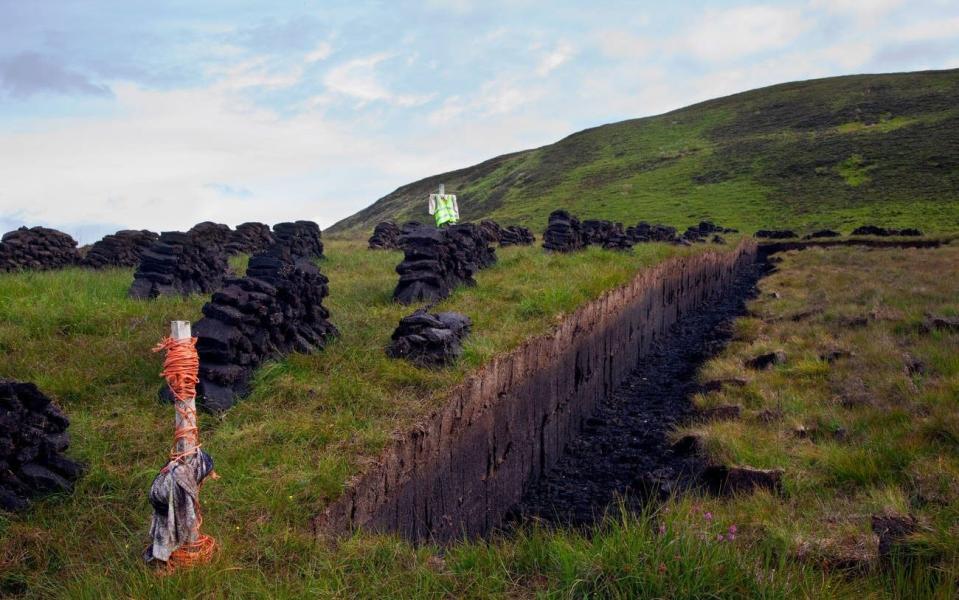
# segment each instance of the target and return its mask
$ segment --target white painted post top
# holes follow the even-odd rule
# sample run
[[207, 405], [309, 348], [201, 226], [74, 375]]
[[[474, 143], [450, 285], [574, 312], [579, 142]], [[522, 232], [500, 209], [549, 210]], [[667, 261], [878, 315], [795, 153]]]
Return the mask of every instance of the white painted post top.
[[189, 339], [192, 337], [191, 332], [191, 321], [171, 321], [171, 339], [178, 340]]

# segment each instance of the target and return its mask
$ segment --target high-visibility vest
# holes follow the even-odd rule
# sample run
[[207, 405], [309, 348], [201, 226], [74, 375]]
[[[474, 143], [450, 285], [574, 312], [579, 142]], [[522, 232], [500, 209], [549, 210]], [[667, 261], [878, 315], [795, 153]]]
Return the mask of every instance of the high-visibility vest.
[[447, 194], [442, 195], [437, 195], [436, 200], [436, 209], [434, 214], [436, 226], [440, 227], [446, 224], [455, 224], [458, 219], [458, 215], [456, 214], [454, 196]]

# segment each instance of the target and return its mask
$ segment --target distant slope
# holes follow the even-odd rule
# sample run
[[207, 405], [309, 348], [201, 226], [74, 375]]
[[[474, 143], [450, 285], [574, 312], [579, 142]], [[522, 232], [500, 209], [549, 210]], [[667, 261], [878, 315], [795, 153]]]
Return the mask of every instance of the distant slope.
[[506, 224], [523, 224], [542, 232], [548, 212], [562, 206], [581, 216], [633, 223], [641, 219], [683, 226], [707, 218], [749, 230], [762, 227], [830, 227], [848, 230], [862, 222], [940, 230], [959, 230], [959, 70], [879, 75], [857, 75], [783, 84], [712, 100], [658, 116], [616, 123], [578, 132], [552, 145], [497, 157], [474, 166], [430, 177], [400, 188], [329, 229], [333, 234], [366, 234], [379, 220], [427, 220], [426, 197], [441, 182], [459, 196], [464, 219], [494, 218]]

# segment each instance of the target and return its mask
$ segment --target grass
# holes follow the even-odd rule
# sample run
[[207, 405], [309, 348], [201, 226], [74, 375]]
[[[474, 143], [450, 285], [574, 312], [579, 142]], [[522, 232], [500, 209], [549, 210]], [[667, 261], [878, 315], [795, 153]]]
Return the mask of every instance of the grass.
[[[695, 433], [705, 438], [707, 459], [722, 463], [786, 469], [785, 493], [781, 498], [763, 494], [707, 501], [705, 505], [726, 520], [751, 521], [766, 545], [777, 545], [798, 564], [816, 564], [854, 580], [866, 597], [951, 598], [959, 592], [959, 426], [957, 409], [959, 333], [926, 332], [921, 325], [925, 312], [956, 314], [959, 280], [943, 275], [959, 271], [959, 248], [948, 246], [938, 250], [811, 249], [787, 254], [778, 271], [761, 282], [762, 295], [750, 305], [751, 316], [740, 320], [728, 350], [705, 366], [701, 378], [739, 376], [749, 380], [744, 388], [728, 388], [696, 398], [703, 406], [738, 404], [744, 407], [743, 419], [697, 426], [676, 434]], [[903, 545], [901, 560], [892, 571], [879, 569], [876, 542], [869, 525], [872, 513], [916, 514], [922, 527]], [[746, 359], [773, 348], [785, 350], [788, 361], [767, 371], [750, 371], [742, 366]], [[850, 351], [853, 355], [830, 362], [821, 357], [832, 350]], [[756, 418], [761, 411], [777, 411], [782, 417], [768, 422]]]
[[875, 168], [875, 165], [867, 165], [860, 154], [854, 154], [837, 165], [836, 170], [848, 186], [853, 187], [857, 187], [870, 182], [868, 172], [871, 168]]
[[[188, 591], [200, 596], [265, 593], [276, 585], [297, 597], [312, 585], [334, 585], [340, 556], [316, 545], [308, 522], [384, 446], [394, 431], [408, 428], [471, 370], [532, 336], [548, 331], [561, 316], [613, 287], [626, 283], [641, 269], [675, 255], [703, 251], [706, 247], [683, 248], [664, 244], [639, 245], [631, 255], [593, 248], [571, 255], [548, 255], [537, 247], [502, 249], [497, 265], [478, 274], [478, 287], [460, 289], [438, 309], [458, 309], [473, 318], [474, 330], [462, 361], [451, 370], [431, 371], [387, 359], [383, 351], [398, 320], [412, 309], [391, 302], [400, 253], [368, 251], [360, 242], [331, 241], [321, 268], [331, 279], [328, 304], [342, 336], [321, 353], [294, 356], [266, 365], [257, 374], [254, 394], [223, 416], [201, 416], [201, 439], [215, 460], [221, 478], [205, 487], [205, 527], [222, 545], [216, 562], [206, 573], [188, 573], [158, 580], [139, 563], [150, 513], [145, 495], [171, 441], [172, 410], [157, 401], [161, 356], [149, 352], [175, 318], [198, 320], [204, 297], [138, 302], [126, 298], [131, 270], [26, 273], [0, 276], [0, 376], [33, 381], [62, 405], [72, 422], [70, 455], [90, 465], [73, 495], [42, 500], [23, 516], [0, 515], [0, 591], [38, 596], [181, 597]], [[359, 572], [339, 575], [352, 583], [373, 574]], [[381, 544], [361, 537], [357, 544]]]
[[465, 218], [493, 218], [505, 224], [521, 224], [542, 232], [549, 211], [565, 207], [581, 218], [601, 218], [631, 224], [645, 220], [685, 227], [706, 218], [750, 232], [763, 228], [789, 228], [804, 232], [828, 227], [846, 233], [865, 223], [897, 228], [916, 227], [934, 233], [959, 231], [959, 70], [930, 72], [848, 76], [779, 85], [705, 102], [658, 116], [615, 123], [579, 132], [548, 146], [499, 157], [475, 166], [436, 176], [401, 187], [369, 207], [335, 225], [329, 232], [344, 235], [367, 235], [377, 222], [387, 219], [429, 221], [423, 198], [441, 182], [458, 195]]
[[[221, 417], [202, 416], [202, 438], [222, 478], [204, 487], [205, 528], [221, 545], [208, 566], [159, 578], [139, 562], [150, 514], [144, 495], [170, 443], [171, 409], [155, 401], [161, 357], [148, 352], [174, 318], [197, 318], [204, 298], [166, 299], [145, 303], [125, 299], [131, 271], [31, 273], [0, 276], [0, 375], [34, 380], [61, 403], [73, 421], [71, 455], [90, 465], [75, 494], [39, 500], [25, 515], [0, 515], [0, 596], [106, 598], [326, 597], [347, 598], [706, 598], [953, 598], [957, 592], [959, 519], [959, 334], [924, 331], [920, 325], [925, 312], [959, 315], [956, 284], [959, 248], [928, 250], [813, 249], [786, 254], [778, 272], [763, 281], [761, 294], [735, 324], [732, 345], [702, 368], [701, 378], [746, 377], [749, 384], [695, 397], [703, 405], [742, 404], [743, 419], [696, 426], [711, 461], [786, 469], [784, 495], [761, 493], [723, 498], [683, 495], [637, 515], [612, 509], [601, 524], [587, 531], [550, 529], [533, 522], [477, 542], [417, 547], [391, 536], [362, 533], [334, 542], [319, 542], [308, 521], [390, 438], [434, 405], [471, 369], [552, 326], [560, 316], [672, 254], [701, 251], [651, 243], [628, 255], [592, 249], [572, 255], [547, 255], [537, 248], [501, 249], [499, 262], [439, 307], [465, 311], [476, 324], [463, 361], [450, 371], [426, 371], [384, 358], [383, 347], [405, 308], [389, 302], [399, 253], [366, 251], [359, 242], [332, 241], [322, 268], [331, 278], [329, 305], [343, 336], [320, 354], [293, 356], [260, 369], [254, 394]], [[880, 568], [869, 515], [882, 512], [915, 513], [922, 525], [889, 568]], [[789, 360], [767, 372], [744, 371], [743, 359], [781, 347]], [[849, 349], [854, 355], [827, 363], [821, 353]], [[756, 418], [763, 410], [777, 410], [783, 418], [766, 422]]]

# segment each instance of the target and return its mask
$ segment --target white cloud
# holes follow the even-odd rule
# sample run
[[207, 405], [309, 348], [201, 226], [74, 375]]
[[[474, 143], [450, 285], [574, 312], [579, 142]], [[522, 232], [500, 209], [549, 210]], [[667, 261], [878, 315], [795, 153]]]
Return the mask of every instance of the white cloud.
[[731, 9], [707, 11], [696, 24], [690, 27], [679, 41], [679, 49], [703, 61], [716, 62], [734, 60], [764, 51], [779, 49], [788, 45], [798, 38], [809, 26], [801, 11], [796, 8], [755, 5], [735, 7]]
[[361, 120], [334, 122], [314, 112], [283, 116], [243, 101], [243, 89], [227, 83], [203, 89], [156, 91], [125, 83], [115, 86], [117, 114], [95, 118], [72, 118], [32, 123], [30, 129], [0, 133], [0, 213], [31, 224], [48, 223], [93, 241], [78, 224], [93, 223], [158, 230], [185, 229], [202, 220], [212, 220], [235, 225], [248, 219], [270, 223], [293, 219], [314, 219], [324, 227], [361, 209], [395, 187], [432, 174], [478, 162], [498, 153], [517, 150], [567, 134], [570, 124], [554, 117], [509, 113], [539, 96], [508, 82], [491, 82], [468, 108], [473, 118], [423, 125], [418, 135], [398, 138], [375, 127], [366, 127]]
[[522, 81], [513, 76], [503, 76], [489, 81], [482, 85], [475, 95], [465, 98], [459, 95], [447, 98], [440, 107], [428, 115], [428, 122], [433, 125], [445, 125], [457, 120], [470, 120], [500, 118], [513, 113], [543, 98], [548, 92], [545, 87]]
[[959, 17], [941, 19], [932, 19], [911, 23], [895, 30], [893, 36], [897, 41], [906, 42], [916, 42], [949, 39], [959, 40]]
[[428, 121], [434, 125], [443, 125], [459, 117], [467, 108], [460, 96], [456, 95], [445, 99], [441, 107], [435, 110], [428, 115]]
[[392, 53], [379, 53], [373, 55], [348, 61], [331, 69], [324, 78], [324, 83], [330, 91], [359, 100], [361, 105], [371, 102], [382, 101], [404, 107], [412, 107], [426, 103], [431, 99], [432, 95], [408, 95], [396, 94], [387, 89], [378, 79], [377, 65], [395, 57]]
[[638, 60], [644, 58], [654, 46], [655, 42], [647, 37], [641, 37], [620, 29], [607, 29], [599, 32], [594, 36], [602, 52], [608, 57], [620, 59]]
[[425, 5], [431, 9], [450, 12], [457, 14], [465, 14], [473, 11], [482, 4], [476, 0], [426, 0]]
[[809, 5], [813, 8], [823, 10], [830, 13], [836, 14], [853, 15], [865, 21], [870, 21], [880, 17], [893, 10], [905, 4], [905, 0], [812, 0]]
[[313, 50], [306, 54], [304, 60], [308, 63], [318, 62], [324, 60], [330, 56], [332, 52], [332, 45], [328, 42], [324, 41], [319, 43]]
[[488, 116], [506, 114], [512, 112], [522, 105], [530, 103], [542, 94], [541, 90], [535, 88], [512, 84], [497, 82], [489, 86], [485, 86], [478, 103], [482, 110], [483, 114]]
[[876, 48], [872, 43], [864, 42], [849, 41], [835, 44], [807, 53], [802, 53], [808, 58], [812, 58], [822, 64], [839, 66], [843, 71], [850, 72], [860, 68], [867, 64], [876, 54]]
[[[345, 128], [308, 114], [282, 120], [271, 112], [238, 103], [229, 88], [177, 91], [153, 91], [126, 84], [114, 86], [120, 110], [117, 116], [92, 119], [65, 119], [46, 123], [43, 128], [17, 133], [0, 133], [0, 179], [6, 182], [0, 191], [0, 213], [21, 209], [30, 221], [69, 223], [97, 222], [155, 229], [181, 229], [205, 218], [234, 224], [251, 219], [275, 222], [291, 218], [312, 218], [328, 224], [345, 213], [335, 196], [338, 185], [349, 186], [345, 173], [372, 157], [388, 154], [376, 138], [356, 136]], [[225, 198], [211, 182], [237, 189], [255, 190], [255, 202]], [[325, 181], [324, 200], [316, 197], [317, 180]], [[375, 187], [379, 170], [369, 174]]]
[[237, 90], [245, 88], [259, 88], [278, 89], [292, 87], [301, 81], [303, 73], [303, 68], [297, 65], [284, 71], [277, 71], [273, 69], [269, 57], [259, 56], [241, 62], [222, 67], [213, 68], [208, 71], [208, 75], [216, 79], [215, 86]]
[[542, 57], [536, 69], [537, 75], [544, 77], [568, 61], [574, 55], [574, 47], [566, 41], [562, 41], [557, 44], [555, 48]]

